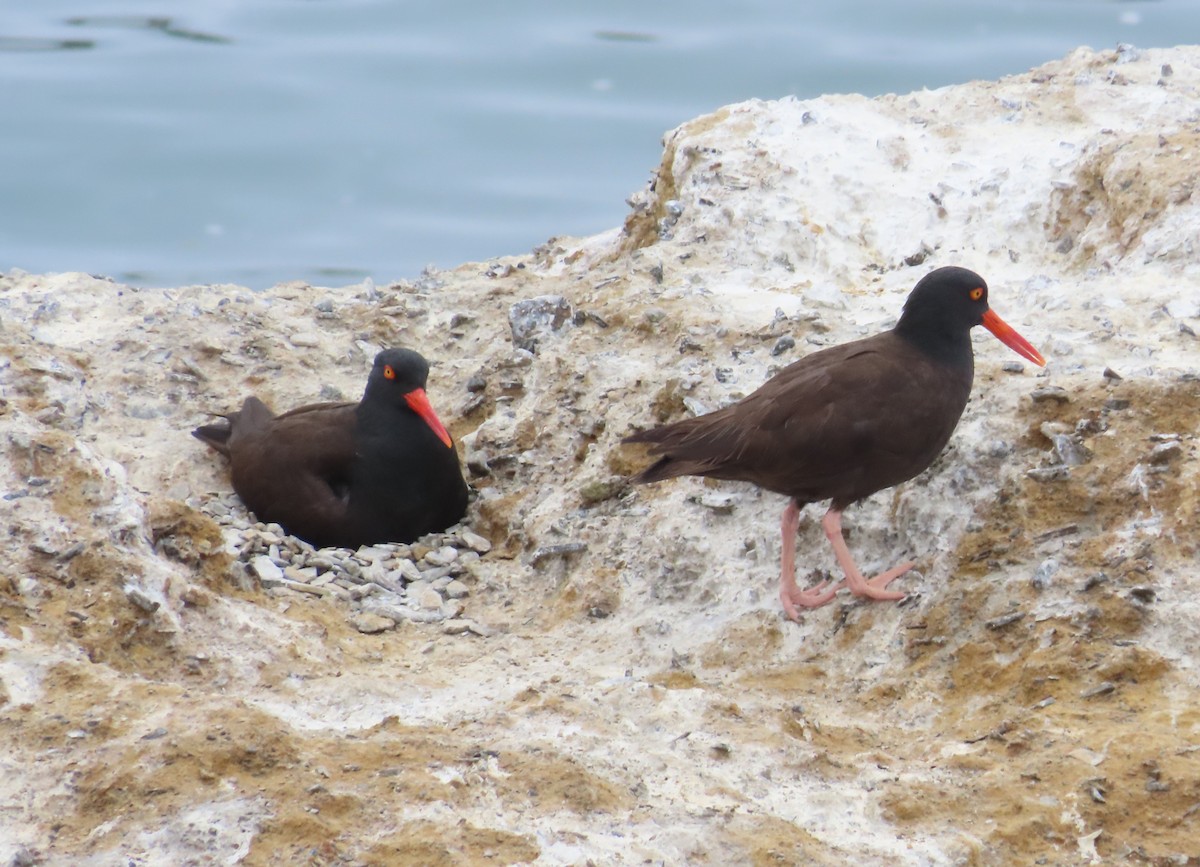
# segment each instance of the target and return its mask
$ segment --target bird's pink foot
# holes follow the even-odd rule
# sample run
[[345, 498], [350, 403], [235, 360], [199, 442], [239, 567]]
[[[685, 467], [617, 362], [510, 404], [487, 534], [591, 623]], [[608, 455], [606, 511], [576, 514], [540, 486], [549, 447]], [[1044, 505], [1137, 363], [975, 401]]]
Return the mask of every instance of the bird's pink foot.
[[[866, 584], [870, 587], [879, 590], [883, 590], [889, 583], [905, 574], [915, 567], [915, 563], [910, 561], [899, 565], [876, 576], [870, 579], [866, 579]], [[895, 598], [902, 598], [908, 594], [900, 593]], [[870, 597], [873, 598], [884, 598], [882, 597]]]
[[822, 526], [834, 550], [836, 559], [846, 575], [844, 583], [856, 597], [882, 601], [895, 601], [905, 598], [906, 593], [886, 589], [887, 585], [913, 568], [915, 564], [911, 562], [904, 563], [869, 579], [864, 578], [855, 563], [845, 543], [841, 528], [841, 513], [831, 507], [822, 520]]
[[799, 608], [809, 609], [823, 606], [833, 599], [837, 592], [845, 582], [841, 581], [831, 584], [827, 578], [812, 587], [802, 590], [793, 582], [781, 581], [780, 598], [787, 616], [794, 621], [799, 621]]

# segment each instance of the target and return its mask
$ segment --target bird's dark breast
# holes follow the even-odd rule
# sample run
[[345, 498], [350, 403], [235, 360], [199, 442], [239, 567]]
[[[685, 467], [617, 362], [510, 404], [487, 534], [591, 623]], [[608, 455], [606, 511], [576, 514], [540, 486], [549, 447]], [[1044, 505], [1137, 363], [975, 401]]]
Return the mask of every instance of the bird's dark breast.
[[804, 503], [832, 499], [834, 508], [843, 508], [876, 492], [907, 481], [928, 468], [946, 446], [965, 407], [973, 379], [970, 367], [946, 366], [926, 358], [904, 358], [894, 354], [876, 364], [878, 378], [873, 387], [853, 391], [854, 399], [838, 400], [827, 411], [826, 421], [806, 445], [811, 451], [800, 472], [788, 475], [784, 493]]
[[445, 445], [425, 422], [410, 412], [373, 414], [369, 419], [359, 418], [355, 438], [357, 449], [351, 472], [350, 497], [347, 513], [347, 525], [362, 540], [408, 542], [426, 533], [444, 529], [462, 518], [466, 511], [467, 489], [456, 450]]

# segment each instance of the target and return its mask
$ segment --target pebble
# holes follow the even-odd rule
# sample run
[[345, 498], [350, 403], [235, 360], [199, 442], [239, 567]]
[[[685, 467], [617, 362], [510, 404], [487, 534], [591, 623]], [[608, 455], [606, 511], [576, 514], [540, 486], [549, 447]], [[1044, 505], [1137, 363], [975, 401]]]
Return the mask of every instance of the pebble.
[[320, 345], [320, 340], [319, 336], [311, 332], [299, 332], [289, 336], [289, 342], [294, 346], [300, 348], [313, 348]]
[[1069, 468], [1063, 465], [1055, 465], [1057, 466], [1042, 467], [1031, 469], [1026, 472], [1027, 476], [1035, 481], [1044, 482], [1058, 481], [1068, 479], [1070, 476]]
[[[248, 578], [276, 597], [299, 593], [346, 606], [348, 623], [361, 633], [372, 634], [389, 631], [404, 620], [427, 624], [454, 621], [457, 625], [446, 634], [492, 635], [493, 629], [461, 617], [470, 591], [470, 582], [459, 577], [473, 575], [472, 566], [493, 548], [489, 539], [459, 524], [411, 543], [379, 543], [354, 550], [316, 547], [286, 533], [279, 524], [255, 522], [235, 495], [189, 498], [189, 504], [214, 518], [222, 527], [227, 550], [247, 565]], [[567, 552], [546, 550], [543, 557]], [[154, 600], [143, 600], [150, 607]]]
[[771, 356], [778, 356], [795, 347], [795, 339], [789, 335], [782, 335], [777, 341], [771, 351]]
[[702, 506], [718, 514], [732, 514], [735, 504], [734, 497], [728, 494], [712, 493], [706, 493], [697, 498], [697, 502]]
[[158, 601], [151, 598], [141, 589], [128, 584], [125, 588], [125, 594], [131, 603], [146, 613], [155, 613], [161, 605]]
[[577, 541], [540, 547], [534, 551], [530, 558], [530, 565], [535, 566], [544, 559], [555, 557], [561, 557], [585, 551], [588, 546], [583, 542]]
[[375, 634], [394, 629], [396, 625], [396, 621], [384, 616], [370, 612], [361, 612], [349, 618], [351, 625], [361, 633], [368, 634]]
[[250, 560], [250, 567], [265, 587], [283, 580], [284, 576], [284, 571], [266, 555], [259, 555]]
[[1033, 402], [1038, 403], [1053, 401], [1059, 403], [1065, 403], [1069, 401], [1069, 396], [1064, 388], [1057, 386], [1046, 386], [1046, 387], [1035, 389], [1030, 395]]
[[494, 636], [497, 632], [492, 628], [467, 618], [453, 618], [443, 623], [443, 633], [455, 635], [471, 633], [484, 638]]
[[422, 560], [435, 566], [446, 566], [453, 562], [457, 559], [458, 553], [457, 549], [451, 546], [445, 546], [434, 551], [430, 551]]
[[492, 547], [492, 543], [487, 539], [469, 530], [463, 530], [461, 536], [462, 540], [471, 550], [480, 554], [488, 553]]
[[401, 559], [393, 562], [395, 562], [395, 567], [394, 574], [404, 581], [410, 582], [422, 579], [421, 571], [415, 562], [409, 559]]
[[1153, 448], [1149, 456], [1149, 463], [1158, 465], [1167, 464], [1176, 460], [1182, 456], [1183, 452], [1181, 443], [1177, 441], [1161, 442]]
[[536, 354], [540, 342], [552, 333], [559, 330], [571, 317], [572, 309], [569, 303], [564, 297], [556, 295], [545, 295], [518, 301], [509, 308], [509, 323], [514, 347]]
[[1031, 584], [1035, 589], [1040, 591], [1048, 588], [1051, 583], [1051, 579], [1059, 570], [1059, 564], [1057, 560], [1050, 558], [1043, 561], [1037, 568], [1031, 578]]
[[283, 576], [290, 580], [300, 582], [307, 583], [316, 578], [318, 573], [316, 569], [312, 567], [297, 567], [292, 565], [287, 567], [283, 571]]
[[415, 594], [415, 599], [417, 603], [421, 608], [429, 610], [440, 610], [443, 604], [443, 599], [440, 593], [439, 593], [431, 587], [425, 587]]

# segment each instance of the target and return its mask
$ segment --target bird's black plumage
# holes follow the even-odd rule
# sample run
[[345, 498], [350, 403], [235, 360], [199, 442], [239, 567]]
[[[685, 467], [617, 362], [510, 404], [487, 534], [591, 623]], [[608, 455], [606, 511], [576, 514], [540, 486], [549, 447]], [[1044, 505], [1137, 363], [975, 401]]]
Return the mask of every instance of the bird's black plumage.
[[317, 545], [356, 546], [379, 542], [408, 542], [426, 533], [442, 530], [463, 518], [467, 503], [467, 489], [454, 443], [435, 414], [425, 392], [429, 368], [423, 356], [409, 349], [386, 349], [377, 355], [360, 403], [326, 403], [303, 406], [276, 417], [258, 397], [247, 398], [240, 410], [225, 414], [226, 423], [198, 427], [192, 434], [230, 459], [233, 488], [260, 520], [278, 522], [289, 532]]
[[[630, 435], [625, 442], [647, 443], [658, 460], [633, 478], [637, 482], [652, 482], [686, 474], [747, 481], [790, 498], [790, 512], [812, 502], [831, 500], [831, 526], [836, 523], [840, 543], [840, 513], [853, 502], [912, 478], [927, 468], [945, 447], [967, 403], [973, 380], [973, 357], [969, 330], [982, 323], [1014, 350], [1041, 365], [1041, 356], [988, 308], [986, 283], [977, 273], [949, 266], [929, 273], [911, 291], [897, 325], [890, 331], [816, 352], [790, 364], [748, 397], [716, 412]], [[850, 587], [859, 593], [861, 576], [847, 568]], [[785, 513], [785, 553], [795, 540], [787, 538], [787, 524], [795, 521]], [[795, 585], [787, 562], [782, 583]], [[793, 617], [794, 608], [785, 597], [785, 607]]]

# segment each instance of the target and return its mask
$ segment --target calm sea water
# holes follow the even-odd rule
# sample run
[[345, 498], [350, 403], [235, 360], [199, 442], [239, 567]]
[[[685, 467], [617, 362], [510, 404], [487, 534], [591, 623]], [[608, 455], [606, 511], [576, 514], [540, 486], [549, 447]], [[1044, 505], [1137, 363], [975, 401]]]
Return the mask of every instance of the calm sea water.
[[428, 264], [444, 266], [529, 250], [554, 234], [589, 234], [621, 224], [627, 195], [640, 187], [658, 162], [662, 132], [690, 118], [738, 100], [852, 91], [875, 95], [1017, 73], [1083, 45], [1158, 47], [1200, 41], [1200, 2], [1115, 2], [1111, 0], [815, 0], [658, 0], [608, 0], [604, 3], [467, 0], [216, 0], [183, 4], [161, 0], [40, 0], [4, 4], [0, 29], [0, 270], [87, 271], [142, 285], [233, 282], [259, 287], [294, 278], [331, 285], [412, 277]]

